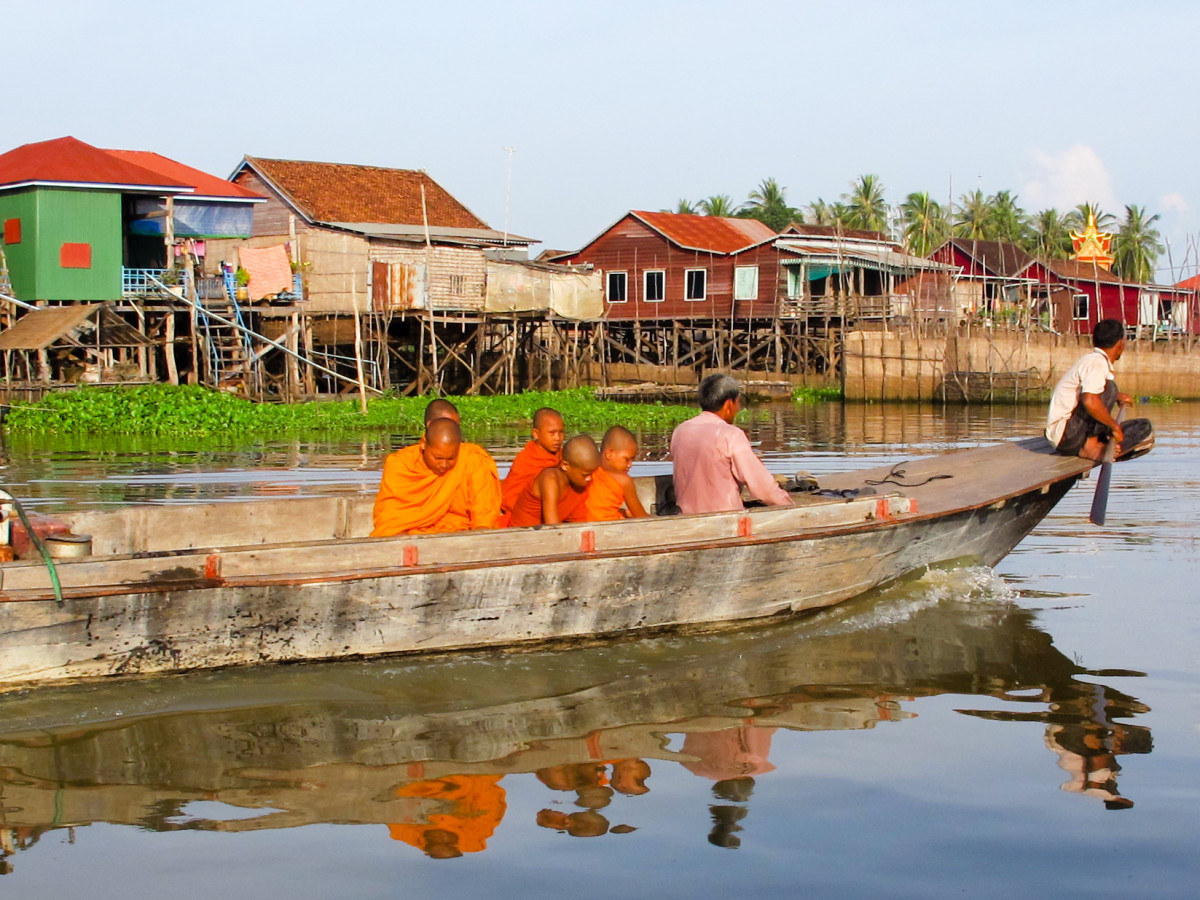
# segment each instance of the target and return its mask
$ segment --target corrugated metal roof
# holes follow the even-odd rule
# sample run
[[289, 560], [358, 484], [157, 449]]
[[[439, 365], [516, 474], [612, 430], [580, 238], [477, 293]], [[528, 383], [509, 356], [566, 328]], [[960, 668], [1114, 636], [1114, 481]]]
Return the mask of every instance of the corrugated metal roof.
[[22, 145], [0, 156], [0, 190], [40, 185], [94, 186], [98, 188], [143, 191], [161, 194], [187, 194], [193, 191], [192, 186], [163, 175], [69, 136], [52, 140]]
[[[428, 230], [431, 240], [448, 243], [497, 245], [505, 243], [516, 245], [525, 245], [536, 243], [536, 239], [524, 237], [511, 233], [506, 234], [487, 228], [455, 228], [431, 225]], [[377, 238], [424, 242], [425, 237], [424, 225], [377, 223], [343, 222], [323, 222], [323, 224]]]
[[1184, 290], [1193, 291], [1200, 290], [1200, 274], [1184, 280], [1176, 284], [1175, 287]]
[[764, 223], [754, 219], [732, 218], [674, 213], [641, 211], [634, 210], [630, 213], [683, 249], [725, 254], [734, 253], [773, 239], [777, 233]]
[[[487, 229], [487, 225], [423, 171], [345, 164], [259, 158], [247, 156], [234, 175], [248, 167], [269, 183], [308, 221], [320, 222], [419, 224], [428, 219], [430, 226]], [[424, 187], [424, 209], [422, 202], [422, 187]]]
[[165, 157], [152, 151], [125, 150], [106, 150], [109, 154], [154, 172], [173, 183], [186, 184], [194, 188], [195, 194], [187, 199], [203, 199], [225, 201], [264, 202], [268, 199], [239, 185]]
[[1017, 276], [1034, 262], [1034, 258], [1021, 248], [1009, 242], [966, 238], [951, 238], [950, 242], [968, 256], [980, 263], [992, 273], [999, 276]]
[[848, 263], [866, 268], [880, 269], [900, 274], [921, 271], [957, 272], [959, 267], [916, 256], [883, 245], [876, 249], [869, 249], [860, 245], [843, 247], [828, 241], [809, 241], [781, 238], [775, 244], [781, 249], [797, 254], [799, 258], [782, 260], [783, 265], [793, 265], [818, 260], [824, 264]]

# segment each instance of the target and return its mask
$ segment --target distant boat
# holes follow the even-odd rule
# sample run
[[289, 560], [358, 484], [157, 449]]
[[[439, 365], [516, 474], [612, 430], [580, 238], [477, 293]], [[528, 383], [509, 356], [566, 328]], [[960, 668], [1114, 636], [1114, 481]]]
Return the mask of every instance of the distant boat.
[[[57, 561], [62, 599], [55, 597], [48, 568], [37, 558], [0, 563], [0, 691], [46, 682], [292, 661], [589, 641], [643, 632], [716, 627], [830, 606], [926, 567], [958, 560], [993, 566], [1033, 529], [1092, 464], [1056, 454], [1039, 438], [941, 454], [879, 468], [822, 477], [820, 494], [797, 493], [793, 508], [753, 508], [736, 512], [419, 536], [369, 538], [371, 497], [290, 498], [145, 506], [65, 515], [74, 533], [92, 535], [92, 556]], [[665, 509], [670, 477], [639, 478], [647, 510]]]

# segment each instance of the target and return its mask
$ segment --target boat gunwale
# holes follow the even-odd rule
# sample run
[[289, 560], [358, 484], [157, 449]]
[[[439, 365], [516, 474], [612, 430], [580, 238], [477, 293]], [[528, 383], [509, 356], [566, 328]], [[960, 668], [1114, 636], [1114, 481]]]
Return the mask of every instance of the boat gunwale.
[[[140, 593], [160, 593], [227, 588], [284, 587], [371, 580], [493, 568], [634, 557], [641, 557], [832, 538], [940, 519], [980, 510], [1030, 494], [1041, 494], [1054, 485], [1081, 477], [1087, 471], [1060, 475], [1002, 495], [990, 495], [985, 500], [948, 509], [904, 513], [835, 525], [825, 525], [770, 534], [731, 535], [727, 537], [603, 550], [579, 550], [532, 556], [501, 557], [455, 562], [387, 566], [317, 572], [300, 575], [247, 575], [163, 581], [129, 582], [90, 586], [63, 586], [63, 599], [77, 600]], [[418, 535], [340, 538], [320, 542], [302, 541], [265, 545], [237, 545], [189, 550], [158, 551], [101, 558], [106, 560], [168, 558], [186, 555], [220, 558], [224, 553], [324, 546], [338, 546], [387, 541], [403, 544]], [[50, 589], [24, 588], [0, 592], [0, 602], [39, 602], [56, 599]], [[687, 515], [687, 520], [721, 516], [740, 517], [779, 508], [758, 507], [745, 510]], [[585, 531], [599, 523], [564, 523], [528, 527], [531, 532], [547, 528]], [[907, 496], [897, 491], [860, 497], [873, 500]], [[605, 524], [633, 524], [635, 520]], [[63, 564], [87, 563], [82, 559]]]

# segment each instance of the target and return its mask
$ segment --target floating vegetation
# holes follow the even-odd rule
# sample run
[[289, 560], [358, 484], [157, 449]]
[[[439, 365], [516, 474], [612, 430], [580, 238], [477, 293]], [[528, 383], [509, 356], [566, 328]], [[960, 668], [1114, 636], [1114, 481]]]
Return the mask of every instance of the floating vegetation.
[[[10, 432], [209, 435], [227, 433], [290, 433], [387, 429], [420, 430], [428, 397], [384, 397], [369, 399], [365, 416], [358, 400], [326, 400], [292, 404], [263, 404], [198, 385], [177, 386], [153, 385], [85, 387], [48, 394], [32, 404], [12, 404], [3, 424]], [[553, 392], [528, 392], [512, 395], [452, 397], [464, 420], [474, 427], [516, 425], [528, 422], [537, 408], [549, 405], [563, 414], [569, 431], [601, 431], [617, 423], [633, 429], [666, 429], [696, 413], [692, 407], [656, 403], [632, 404], [597, 399], [589, 387]]]
[[796, 403], [811, 404], [835, 401], [840, 401], [843, 397], [842, 391], [839, 387], [825, 386], [818, 387], [808, 386], [798, 386], [792, 390], [792, 398]]

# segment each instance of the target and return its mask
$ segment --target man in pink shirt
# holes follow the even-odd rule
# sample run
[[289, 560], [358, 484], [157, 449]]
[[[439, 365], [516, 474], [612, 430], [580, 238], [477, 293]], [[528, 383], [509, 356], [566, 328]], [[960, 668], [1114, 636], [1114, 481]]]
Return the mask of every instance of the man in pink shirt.
[[753, 452], [746, 434], [733, 423], [740, 408], [740, 385], [729, 375], [714, 374], [705, 378], [699, 388], [700, 414], [679, 425], [671, 437], [671, 451], [676, 499], [681, 512], [686, 514], [738, 510], [744, 508], [739, 491], [744, 484], [753, 496], [770, 505], [791, 506], [792, 500]]

